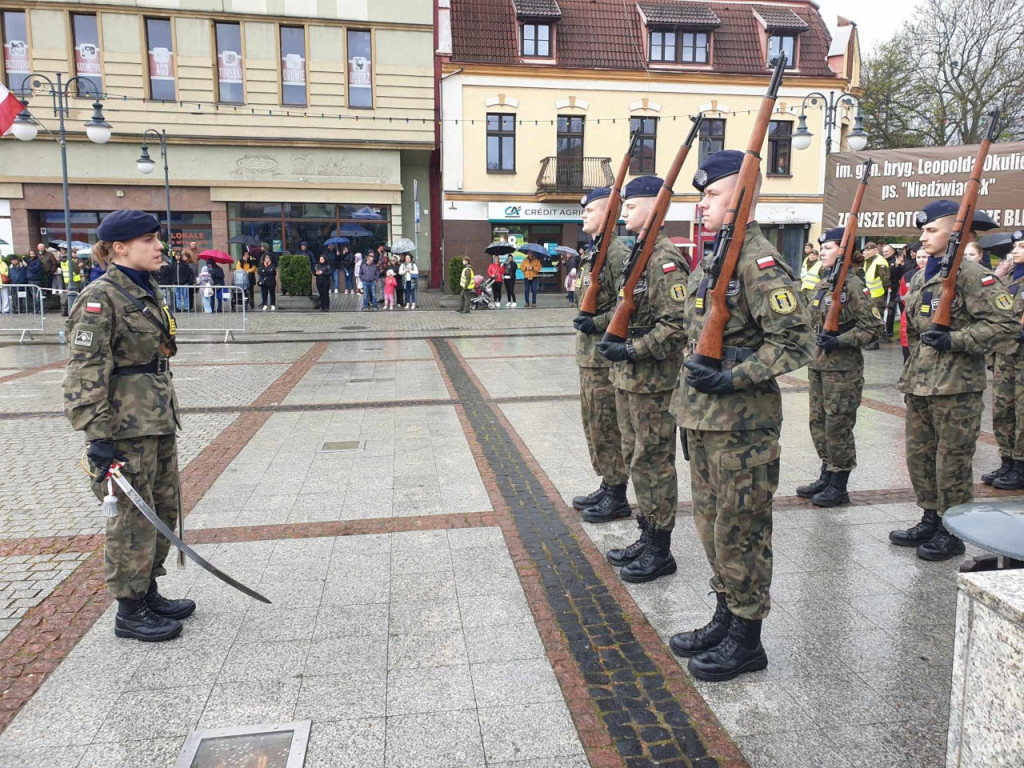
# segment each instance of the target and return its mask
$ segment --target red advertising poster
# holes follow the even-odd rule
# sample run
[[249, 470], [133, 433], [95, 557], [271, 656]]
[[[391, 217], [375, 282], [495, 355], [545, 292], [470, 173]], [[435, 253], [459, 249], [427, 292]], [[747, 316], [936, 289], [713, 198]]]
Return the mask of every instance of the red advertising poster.
[[225, 50], [220, 53], [218, 57], [218, 79], [221, 84], [238, 84], [242, 82], [242, 74], [241, 57], [239, 53], [231, 50]]
[[94, 76], [99, 76], [101, 73], [99, 51], [98, 45], [91, 43], [81, 43], [75, 47], [75, 70], [77, 75]]
[[282, 57], [282, 79], [284, 84], [293, 85], [300, 85], [304, 86], [306, 81], [305, 74], [305, 60], [303, 56], [293, 53], [289, 53]]
[[27, 42], [20, 40], [12, 40], [4, 44], [4, 67], [9, 81], [13, 87], [20, 87], [22, 80], [30, 73], [30, 69]]
[[151, 80], [174, 80], [173, 59], [173, 52], [164, 47], [155, 47], [149, 51], [149, 68]]

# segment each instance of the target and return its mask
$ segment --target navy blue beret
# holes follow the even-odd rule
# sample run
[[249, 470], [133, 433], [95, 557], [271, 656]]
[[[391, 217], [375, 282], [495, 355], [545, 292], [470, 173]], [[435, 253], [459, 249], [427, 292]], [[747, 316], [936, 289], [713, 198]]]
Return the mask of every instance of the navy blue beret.
[[833, 242], [840, 243], [845, 235], [845, 228], [840, 227], [827, 230], [819, 236], [818, 240], [821, 245], [827, 242]]
[[[920, 229], [932, 221], [948, 216], [955, 216], [959, 210], [959, 204], [952, 201], [943, 199], [930, 203], [915, 215], [915, 223]], [[989, 216], [981, 211], [975, 211], [972, 226], [972, 231], [987, 231], [998, 228], [998, 224]]]
[[694, 187], [701, 192], [709, 185], [720, 179], [739, 173], [745, 153], [735, 150], [722, 150], [708, 156], [695, 173], [692, 182]]
[[143, 235], [159, 231], [160, 227], [159, 220], [153, 215], [140, 210], [126, 209], [112, 212], [103, 218], [97, 229], [97, 239], [108, 242], [124, 242]]
[[646, 197], [655, 197], [663, 186], [663, 180], [656, 176], [641, 176], [634, 179], [627, 184], [624, 189], [623, 199]]
[[584, 208], [595, 200], [609, 197], [611, 193], [611, 189], [608, 187], [598, 187], [590, 191], [582, 197], [581, 204]]

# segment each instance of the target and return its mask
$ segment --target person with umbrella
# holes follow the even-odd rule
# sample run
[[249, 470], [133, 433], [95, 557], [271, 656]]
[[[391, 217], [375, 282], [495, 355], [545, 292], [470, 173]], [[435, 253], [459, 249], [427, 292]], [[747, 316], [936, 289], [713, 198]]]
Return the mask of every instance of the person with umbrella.
[[[207, 262], [209, 266], [208, 271], [213, 286], [225, 286], [225, 274], [221, 264], [234, 264], [233, 258], [226, 252], [214, 249], [206, 249], [199, 254], [199, 260]], [[224, 291], [214, 288], [214, 294], [216, 301], [216, 312], [222, 312], [223, 296]]]
[[517, 306], [515, 288], [518, 266], [513, 255], [513, 251], [508, 251], [504, 265], [504, 285], [506, 297], [506, 308], [514, 308]]
[[406, 300], [405, 309], [416, 309], [416, 293], [418, 285], [418, 280], [419, 272], [411, 251], [404, 254], [404, 260], [400, 266], [399, 271], [401, 278], [400, 283], [404, 283], [404, 295]]
[[526, 243], [517, 250], [526, 254], [526, 258], [522, 261], [520, 268], [524, 276], [526, 308], [536, 307], [537, 283], [543, 267], [539, 255], [547, 255], [547, 250], [538, 244]]

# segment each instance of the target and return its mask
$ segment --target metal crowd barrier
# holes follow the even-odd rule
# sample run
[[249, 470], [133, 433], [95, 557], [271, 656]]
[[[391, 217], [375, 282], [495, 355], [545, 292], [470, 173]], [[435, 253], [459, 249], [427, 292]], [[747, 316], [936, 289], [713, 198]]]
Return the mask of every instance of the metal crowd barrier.
[[178, 333], [189, 332], [224, 332], [224, 342], [232, 339], [235, 332], [247, 332], [247, 307], [248, 295], [242, 288], [234, 286], [213, 286], [213, 296], [204, 296], [204, 288], [195, 285], [189, 286], [172, 285], [161, 287], [167, 304], [174, 312]]
[[1, 284], [0, 289], [0, 332], [20, 332], [19, 342], [23, 342], [27, 334], [31, 338], [33, 333], [45, 333], [45, 312], [43, 290], [38, 285], [24, 284]]

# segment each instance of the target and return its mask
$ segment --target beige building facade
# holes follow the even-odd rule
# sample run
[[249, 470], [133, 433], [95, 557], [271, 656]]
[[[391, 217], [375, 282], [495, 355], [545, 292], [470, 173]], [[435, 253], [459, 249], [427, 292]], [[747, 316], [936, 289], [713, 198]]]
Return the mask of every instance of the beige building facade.
[[[85, 77], [102, 95], [103, 112], [112, 129], [112, 140], [101, 146], [87, 141], [83, 126], [92, 113], [92, 98], [74, 88], [67, 122], [72, 239], [93, 241], [99, 216], [120, 206], [143, 208], [165, 218], [163, 174], [158, 140], [147, 142], [157, 170], [144, 176], [136, 168], [144, 130], [166, 131], [170, 183], [172, 245], [197, 244], [226, 250], [229, 237], [249, 234], [280, 252], [296, 251], [303, 240], [317, 253], [328, 237], [347, 237], [353, 250], [366, 250], [402, 236], [417, 240], [420, 269], [430, 270], [429, 167], [434, 146], [434, 40], [432, 8], [419, 0], [211, 0], [138, 0], [101, 3], [0, 0], [0, 33], [4, 38], [3, 80], [12, 91], [22, 91], [27, 73]], [[0, 140], [0, 214], [6, 212], [10, 237], [0, 234], [19, 253], [37, 241], [64, 239], [59, 148], [42, 129], [35, 140], [22, 143], [9, 135]], [[53, 133], [58, 129], [44, 83], [25, 95], [32, 115]]]

